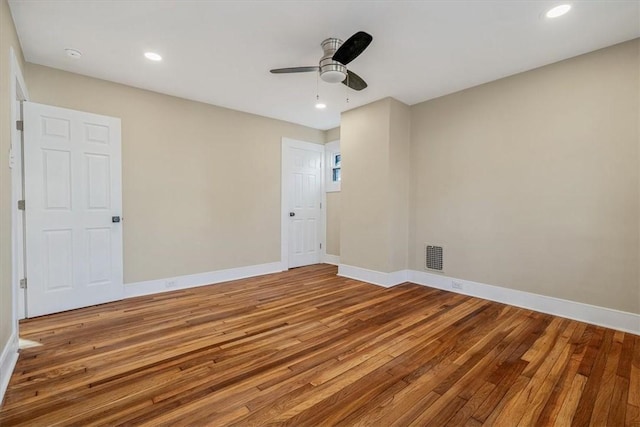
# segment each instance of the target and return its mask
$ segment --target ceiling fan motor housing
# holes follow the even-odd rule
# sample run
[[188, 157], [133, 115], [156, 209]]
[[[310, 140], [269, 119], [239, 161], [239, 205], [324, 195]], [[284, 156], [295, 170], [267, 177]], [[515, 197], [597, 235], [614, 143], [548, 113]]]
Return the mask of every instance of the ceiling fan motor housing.
[[320, 69], [320, 76], [323, 81], [330, 83], [339, 83], [345, 80], [347, 73], [347, 68], [339, 62], [332, 59], [333, 56], [343, 42], [342, 40], [335, 38], [328, 38], [321, 43], [324, 54], [319, 63]]

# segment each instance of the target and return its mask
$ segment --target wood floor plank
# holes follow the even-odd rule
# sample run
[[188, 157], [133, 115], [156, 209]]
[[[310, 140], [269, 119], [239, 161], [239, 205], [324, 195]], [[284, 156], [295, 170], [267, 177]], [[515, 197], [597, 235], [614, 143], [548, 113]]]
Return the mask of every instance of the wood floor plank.
[[605, 330], [602, 339], [602, 345], [595, 357], [591, 368], [589, 372], [588, 378], [576, 410], [576, 414], [572, 422], [572, 426], [582, 426], [589, 425], [594, 415], [594, 407], [599, 389], [602, 382], [606, 363], [609, 355], [614, 333], [614, 330]]
[[632, 362], [629, 369], [629, 378], [630, 384], [628, 398], [628, 404], [640, 408], [640, 336], [635, 336], [635, 346], [632, 355]]
[[611, 399], [611, 405], [606, 425], [616, 426], [617, 425], [623, 425], [626, 417], [627, 403], [627, 399], [629, 387], [629, 381], [625, 378], [616, 375], [614, 389]]
[[607, 425], [608, 418], [614, 392], [616, 382], [618, 363], [622, 347], [622, 342], [625, 334], [621, 332], [615, 332], [610, 352], [607, 358], [602, 380], [599, 387], [594, 405], [594, 412], [589, 424], [593, 427]]
[[570, 426], [576, 413], [576, 410], [585, 386], [587, 378], [582, 375], [578, 374], [574, 378], [566, 398], [561, 407], [558, 415], [555, 420], [555, 423], [560, 426]]
[[317, 265], [247, 279], [141, 297], [22, 321], [20, 325], [21, 336], [36, 345], [22, 350], [0, 411], [0, 426], [211, 425], [372, 426], [443, 425], [454, 426], [505, 425], [565, 425], [625, 426], [640, 425], [640, 337], [493, 302], [408, 283], [388, 289], [337, 276], [335, 266]]
[[635, 427], [640, 426], [640, 408], [636, 406], [631, 405], [627, 405], [627, 408], [625, 418], [625, 426], [630, 426]]

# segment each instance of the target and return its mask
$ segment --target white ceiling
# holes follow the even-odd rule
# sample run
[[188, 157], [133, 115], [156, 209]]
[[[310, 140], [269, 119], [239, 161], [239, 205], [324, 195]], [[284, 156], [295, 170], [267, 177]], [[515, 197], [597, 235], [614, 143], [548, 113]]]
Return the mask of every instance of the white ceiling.
[[[389, 96], [409, 105], [601, 48], [640, 36], [640, 1], [566, 1], [574, 6], [567, 15], [552, 20], [544, 17], [546, 10], [564, 1], [479, 1], [302, 1], [110, 0], [11, 0], [10, 5], [26, 60], [35, 63], [168, 94], [323, 129], [339, 126], [340, 112]], [[316, 65], [322, 54], [319, 42], [328, 37], [347, 38], [360, 29], [373, 35], [373, 43], [349, 67], [368, 82], [369, 87], [361, 92], [351, 91], [341, 84], [319, 83], [319, 95], [329, 105], [325, 111], [315, 110], [317, 73], [273, 75], [267, 70], [280, 67]], [[154, 51], [165, 57], [161, 63], [154, 63], [142, 57], [145, 51]], [[64, 48], [79, 49], [84, 55], [78, 61], [65, 55]]]

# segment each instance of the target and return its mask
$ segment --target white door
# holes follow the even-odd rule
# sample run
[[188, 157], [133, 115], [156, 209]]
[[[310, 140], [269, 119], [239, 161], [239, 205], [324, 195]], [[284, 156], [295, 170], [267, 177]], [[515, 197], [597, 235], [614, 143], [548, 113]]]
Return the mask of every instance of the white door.
[[123, 293], [121, 198], [121, 150], [120, 119], [28, 102], [23, 103], [24, 130], [25, 209], [26, 227], [27, 316], [32, 317], [122, 299]]
[[290, 268], [319, 263], [321, 258], [321, 245], [323, 240], [321, 235], [322, 225], [321, 207], [322, 199], [322, 181], [323, 177], [322, 162], [324, 147], [317, 144], [286, 140], [284, 144], [283, 160], [285, 169], [285, 210], [284, 214], [288, 235], [288, 267]]

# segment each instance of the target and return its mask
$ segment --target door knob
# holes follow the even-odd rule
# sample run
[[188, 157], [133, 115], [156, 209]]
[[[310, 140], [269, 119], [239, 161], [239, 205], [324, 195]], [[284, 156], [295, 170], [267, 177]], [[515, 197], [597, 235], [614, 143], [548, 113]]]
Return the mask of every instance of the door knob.
[[119, 223], [121, 220], [120, 216], [112, 216], [112, 223]]
[[295, 216], [295, 212], [290, 212], [289, 215], [290, 217], [294, 217]]

